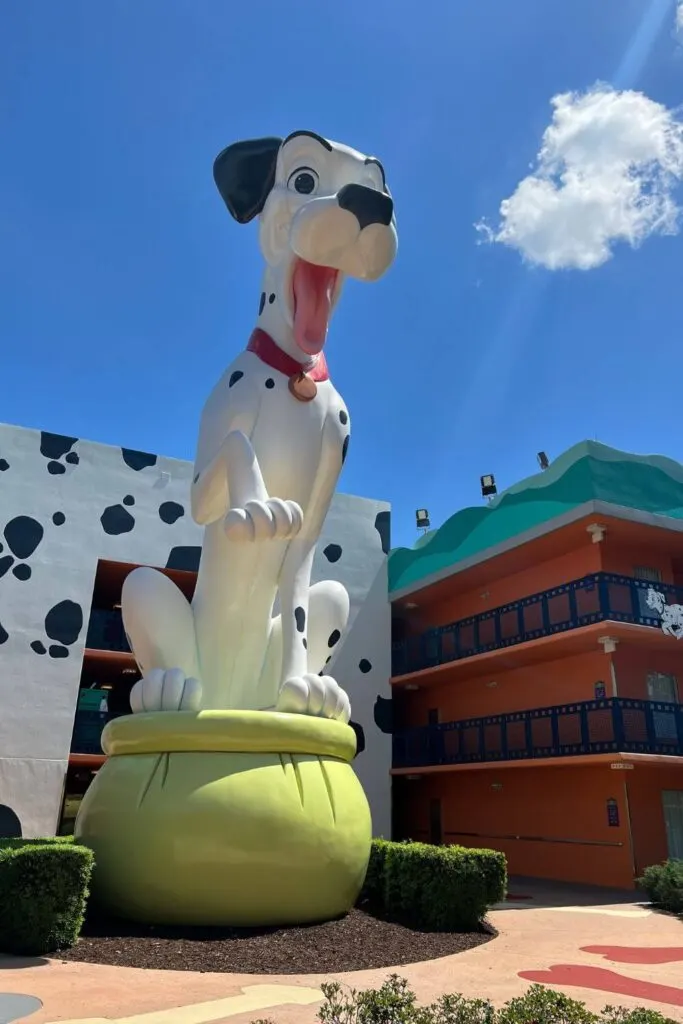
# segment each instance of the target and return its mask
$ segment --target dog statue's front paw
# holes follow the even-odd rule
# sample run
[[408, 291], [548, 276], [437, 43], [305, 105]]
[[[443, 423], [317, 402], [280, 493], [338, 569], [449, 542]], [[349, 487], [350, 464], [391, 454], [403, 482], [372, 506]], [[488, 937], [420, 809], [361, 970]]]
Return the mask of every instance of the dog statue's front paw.
[[341, 721], [348, 724], [351, 713], [350, 702], [347, 694], [332, 677], [313, 674], [307, 674], [287, 680], [281, 687], [276, 707], [277, 711], [308, 715]]
[[303, 523], [303, 513], [301, 507], [294, 501], [275, 498], [270, 498], [264, 501], [256, 500], [247, 503], [244, 508], [234, 508], [229, 510], [224, 521], [224, 528], [226, 535], [231, 541], [248, 542], [271, 539], [290, 539], [300, 533]]
[[202, 690], [200, 682], [195, 678], [188, 678], [181, 669], [153, 669], [133, 685], [130, 696], [130, 703], [133, 713], [165, 711], [199, 711], [201, 704]]

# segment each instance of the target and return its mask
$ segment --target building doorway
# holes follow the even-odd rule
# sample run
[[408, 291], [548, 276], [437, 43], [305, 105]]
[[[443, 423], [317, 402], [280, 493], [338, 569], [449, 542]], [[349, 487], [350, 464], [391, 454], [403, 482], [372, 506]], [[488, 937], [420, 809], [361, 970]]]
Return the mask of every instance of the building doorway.
[[669, 858], [683, 860], [683, 790], [662, 791], [662, 803], [666, 830], [668, 853]]

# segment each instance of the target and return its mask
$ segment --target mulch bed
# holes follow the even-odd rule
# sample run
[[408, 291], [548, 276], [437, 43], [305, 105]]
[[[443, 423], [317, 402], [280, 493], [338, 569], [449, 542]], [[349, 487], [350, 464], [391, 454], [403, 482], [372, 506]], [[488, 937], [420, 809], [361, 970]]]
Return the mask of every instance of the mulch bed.
[[473, 933], [436, 933], [417, 931], [376, 917], [356, 907], [343, 918], [322, 924], [297, 927], [246, 929], [195, 929], [147, 926], [103, 918], [87, 921], [77, 946], [57, 956], [63, 960], [148, 969], [256, 974], [301, 974], [332, 973], [392, 967], [459, 953], [490, 941], [498, 933], [488, 925]]

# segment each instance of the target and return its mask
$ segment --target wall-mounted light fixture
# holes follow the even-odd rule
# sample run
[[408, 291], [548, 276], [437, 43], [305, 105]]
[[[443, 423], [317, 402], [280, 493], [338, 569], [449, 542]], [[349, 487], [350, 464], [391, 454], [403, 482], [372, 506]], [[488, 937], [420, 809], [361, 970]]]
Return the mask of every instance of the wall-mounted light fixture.
[[416, 510], [415, 516], [416, 518], [416, 526], [418, 530], [421, 530], [425, 533], [430, 529], [430, 521], [428, 509], [421, 508]]
[[495, 477], [491, 474], [480, 476], [481, 493], [483, 497], [490, 501], [497, 493], [497, 487], [495, 481]]

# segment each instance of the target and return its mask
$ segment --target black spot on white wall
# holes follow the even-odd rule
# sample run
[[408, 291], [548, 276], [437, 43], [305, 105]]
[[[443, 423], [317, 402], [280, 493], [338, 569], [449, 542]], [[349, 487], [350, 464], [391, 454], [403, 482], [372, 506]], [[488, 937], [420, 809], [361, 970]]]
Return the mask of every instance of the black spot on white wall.
[[158, 511], [161, 521], [169, 525], [175, 524], [179, 519], [185, 515], [185, 509], [180, 503], [172, 501], [168, 501], [161, 504]]
[[388, 554], [390, 550], [390, 510], [385, 510], [378, 513], [375, 518], [375, 528], [379, 534], [383, 553]]
[[358, 667], [362, 674], [368, 674], [372, 669], [372, 664], [368, 659], [364, 658], [360, 660]]
[[69, 600], [64, 600], [55, 605], [48, 611], [45, 621], [45, 632], [50, 639], [66, 645], [71, 645], [76, 642], [83, 627], [84, 616], [81, 606], [76, 602]]
[[299, 606], [294, 609], [294, 614], [296, 625], [297, 630], [300, 632], [304, 632], [306, 623], [306, 614], [304, 608]]
[[9, 462], [5, 458], [0, 458], [0, 472], [4, 472], [9, 470], [10, 466]]
[[127, 466], [133, 470], [139, 472], [148, 467], [154, 466], [157, 462], [157, 456], [152, 454], [126, 448], [122, 448], [122, 457]]
[[342, 450], [342, 465], [344, 464], [347, 457], [348, 452], [349, 440], [349, 436], [348, 433], [344, 439]]
[[378, 695], [374, 707], [374, 720], [377, 727], [384, 734], [393, 734], [393, 701]]
[[135, 503], [135, 499], [133, 495], [128, 494], [122, 499], [122, 503], [126, 506], [133, 506]]
[[76, 602], [69, 600], [64, 600], [54, 605], [48, 612], [45, 618], [45, 632], [47, 637], [54, 642], [47, 651], [44, 644], [40, 641], [34, 641], [29, 645], [33, 651], [41, 656], [48, 652], [53, 659], [63, 659], [69, 656], [68, 647], [76, 642], [83, 628], [84, 619], [82, 607]]
[[336, 628], [330, 635], [328, 639], [328, 648], [331, 648], [335, 646], [341, 638], [341, 632]]
[[31, 517], [22, 515], [14, 518], [7, 524], [4, 530], [4, 535], [9, 548], [16, 557], [22, 560], [28, 559], [36, 550], [44, 535], [44, 528], [39, 522]]
[[348, 413], [343, 409], [339, 411], [339, 420], [342, 425], [347, 425], [348, 421]]
[[6, 630], [0, 621], [0, 645], [6, 643], [9, 638], [9, 635]]
[[349, 724], [356, 736], [356, 757], [365, 750], [366, 744], [364, 731], [362, 725], [350, 720]]
[[231, 375], [229, 379], [228, 386], [230, 388], [236, 383], [241, 380], [244, 375], [242, 371], [234, 371]]
[[[14, 810], [5, 804], [0, 804], [0, 837], [5, 838], [22, 838], [22, 828], [20, 820], [18, 816]], [[18, 1013], [14, 1019], [19, 1019], [24, 1013]], [[30, 1000], [31, 997], [24, 997]], [[4, 1020], [10, 1018], [0, 1018]]]
[[70, 450], [79, 439], [41, 431], [40, 452], [48, 461], [46, 470], [52, 475], [60, 475], [66, 473], [66, 467], [60, 460], [66, 456], [65, 461], [74, 464], [78, 464], [78, 455]]
[[331, 543], [326, 546], [323, 551], [324, 555], [330, 563], [335, 563], [341, 558], [342, 552], [342, 547], [338, 544]]
[[171, 549], [165, 567], [169, 569], [192, 572], [198, 572], [201, 554], [201, 546], [176, 546]]
[[122, 504], [108, 506], [102, 514], [100, 519], [104, 532], [111, 536], [115, 536], [130, 532], [134, 529], [135, 523], [135, 519]]
[[13, 565], [12, 573], [18, 580], [23, 581], [30, 579], [32, 572], [31, 566], [24, 564], [14, 565], [15, 559], [19, 559], [22, 563], [34, 554], [44, 535], [44, 528], [38, 521], [28, 516], [17, 516], [8, 522], [4, 530], [4, 536], [12, 555], [6, 555], [0, 558], [0, 578], [5, 575]]
[[59, 526], [63, 525], [66, 521], [66, 517], [64, 513], [60, 511], [56, 511], [52, 517], [52, 521], [55, 526]]

